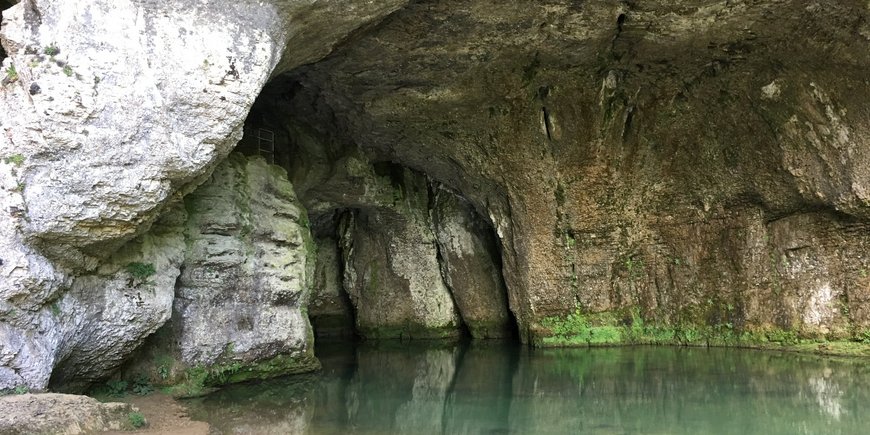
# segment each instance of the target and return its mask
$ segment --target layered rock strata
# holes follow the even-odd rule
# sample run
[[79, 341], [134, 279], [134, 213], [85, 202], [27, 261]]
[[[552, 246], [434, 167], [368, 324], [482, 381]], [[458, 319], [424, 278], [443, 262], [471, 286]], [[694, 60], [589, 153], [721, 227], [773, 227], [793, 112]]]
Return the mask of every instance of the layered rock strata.
[[[869, 216], [870, 112], [866, 109], [870, 36], [868, 3], [855, 0], [831, 5], [801, 0], [780, 2], [712, 1], [623, 3], [558, 1], [508, 5], [484, 0], [413, 3], [323, 62], [304, 67], [287, 77], [295, 91], [286, 105], [295, 120], [340, 142], [354, 142], [367, 154], [418, 170], [468, 199], [497, 230], [510, 303], [524, 340], [539, 343], [572, 328], [570, 315], [582, 326], [624, 328], [642, 323], [668, 329], [673, 341], [776, 340], [784, 333], [806, 338], [862, 340], [869, 328], [864, 227]], [[589, 344], [582, 334], [569, 333], [549, 344]], [[686, 339], [681, 331], [697, 331], [711, 339]]]

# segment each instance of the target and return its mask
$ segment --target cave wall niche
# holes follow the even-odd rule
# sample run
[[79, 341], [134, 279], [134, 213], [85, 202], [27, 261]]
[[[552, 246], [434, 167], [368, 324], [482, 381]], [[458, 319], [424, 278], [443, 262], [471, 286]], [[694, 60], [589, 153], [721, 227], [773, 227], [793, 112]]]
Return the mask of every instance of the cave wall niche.
[[[0, 13], [11, 7], [19, 1], [11, 0], [0, 0]], [[7, 56], [5, 49], [0, 42], [0, 64]], [[6, 71], [1, 71], [5, 75]]]

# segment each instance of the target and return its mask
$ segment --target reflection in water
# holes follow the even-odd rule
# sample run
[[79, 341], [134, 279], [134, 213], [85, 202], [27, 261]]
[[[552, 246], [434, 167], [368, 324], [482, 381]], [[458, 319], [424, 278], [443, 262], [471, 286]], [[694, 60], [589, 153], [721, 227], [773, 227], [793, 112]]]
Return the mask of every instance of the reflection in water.
[[192, 417], [210, 422], [215, 433], [264, 434], [392, 434], [522, 434], [533, 433], [654, 434], [753, 433], [776, 434], [864, 434], [870, 427], [870, 415], [866, 412], [870, 397], [870, 364], [860, 361], [837, 361], [812, 356], [732, 349], [656, 347], [533, 350], [503, 343], [476, 343], [471, 345], [423, 347], [418, 344], [321, 345], [322, 373], [231, 387], [209, 396], [189, 401]]

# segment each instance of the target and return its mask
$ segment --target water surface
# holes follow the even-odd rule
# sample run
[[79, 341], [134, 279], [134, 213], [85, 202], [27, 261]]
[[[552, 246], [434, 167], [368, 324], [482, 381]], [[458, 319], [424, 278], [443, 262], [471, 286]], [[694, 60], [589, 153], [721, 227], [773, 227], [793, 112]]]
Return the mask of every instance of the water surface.
[[815, 356], [750, 350], [665, 347], [644, 347], [534, 350], [504, 343], [429, 346], [392, 343], [319, 345], [324, 372], [232, 387], [189, 403], [192, 418], [209, 422], [215, 433], [286, 434], [575, 434], [870, 434], [870, 363], [853, 360], [833, 360]]

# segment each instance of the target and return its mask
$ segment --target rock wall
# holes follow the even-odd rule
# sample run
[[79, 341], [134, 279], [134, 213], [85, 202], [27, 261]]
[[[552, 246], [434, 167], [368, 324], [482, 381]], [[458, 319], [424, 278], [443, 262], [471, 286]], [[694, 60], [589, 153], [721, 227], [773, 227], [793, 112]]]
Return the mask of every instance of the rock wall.
[[[367, 338], [415, 338], [456, 337], [466, 329], [475, 338], [503, 338], [513, 334], [515, 322], [510, 314], [501, 270], [500, 255], [491, 224], [469, 203], [437, 185], [423, 173], [368, 153], [353, 142], [296, 122], [290, 111], [288, 95], [309, 96], [281, 78], [268, 86], [255, 104], [245, 126], [247, 136], [238, 146], [245, 153], [260, 153], [256, 138], [263, 128], [275, 137], [273, 159], [288, 168], [288, 174], [317, 227], [324, 236], [320, 245], [317, 289], [310, 312], [313, 319], [333, 319], [340, 322], [354, 321], [359, 334]], [[338, 238], [339, 263], [332, 256], [331, 236]], [[344, 303], [344, 297], [350, 298], [353, 314]], [[341, 227], [336, 230], [340, 216], [345, 216]], [[344, 286], [343, 290], [336, 288], [335, 281]], [[334, 276], [340, 270], [343, 277]]]
[[313, 346], [310, 327], [306, 313], [314, 264], [314, 247], [308, 227], [307, 217], [283, 171], [259, 158], [248, 158], [234, 153], [214, 172], [209, 180], [184, 200], [190, 214], [186, 234], [188, 246], [183, 270], [176, 288], [172, 327], [176, 332], [180, 361], [189, 366], [209, 366], [221, 362], [240, 362], [250, 364], [287, 354], [298, 355], [302, 366], [313, 364]]
[[339, 243], [336, 237], [325, 236], [316, 238], [317, 252], [316, 267], [311, 300], [308, 308], [309, 316], [317, 338], [334, 338], [353, 339], [356, 333], [353, 307], [343, 287], [341, 254], [339, 250]]
[[90, 269], [120, 245], [145, 230], [177, 192], [190, 192], [240, 139], [242, 123], [257, 93], [279, 63], [286, 69], [325, 56], [336, 43], [358, 27], [377, 20], [401, 5], [402, 1], [360, 2], [339, 7], [331, 2], [276, 1], [272, 2], [233, 1], [164, 5], [141, 1], [76, 1], [38, 2], [27, 0], [5, 11], [2, 41], [9, 55], [3, 66], [17, 71], [3, 88], [5, 146], [27, 159], [20, 175], [28, 208], [27, 232], [29, 240], [61, 265]]
[[[162, 216], [176, 213], [171, 207], [203, 181], [240, 139], [242, 123], [256, 95], [271, 74], [323, 57], [352, 32], [378, 21], [405, 3], [394, 0], [372, 2], [232, 1], [162, 4], [145, 1], [23, 1], [13, 5], [5, 1], [0, 42], [3, 48], [0, 93], [0, 203], [6, 217], [0, 223], [0, 390], [25, 384], [34, 390], [46, 388], [53, 368], [59, 364], [54, 384], [83, 385], [108, 373], [150, 333], [166, 321], [182, 253], [177, 247], [178, 234], [155, 223]], [[132, 279], [152, 269], [147, 281]]]
[[[3, 366], [0, 372], [0, 389], [10, 389], [23, 385], [34, 390], [45, 389], [51, 379], [52, 387], [70, 391], [77, 391], [110, 374], [121, 365], [127, 356], [170, 317], [175, 284], [184, 255], [183, 225], [187, 215], [181, 206], [175, 205], [155, 224], [150, 232], [127, 244], [93, 273], [61, 280], [55, 292], [46, 294], [36, 290], [46, 282], [26, 277], [26, 270], [34, 270], [34, 263], [4, 263], [12, 277], [24, 275], [24, 282], [30, 283], [31, 293], [6, 294], [1, 329], [0, 351], [3, 356]], [[50, 263], [46, 262], [43, 270], [52, 270]], [[33, 251], [23, 251], [29, 256]]]
[[[52, 371], [52, 359], [44, 360], [36, 366], [51, 373], [49, 388], [77, 392], [112, 374], [140, 344], [170, 318], [175, 294], [176, 281], [182, 268], [187, 246], [183, 232], [187, 214], [178, 203], [155, 223], [151, 230], [120, 249], [94, 273], [75, 278], [71, 287], [59, 300], [48, 305], [47, 309], [58, 321], [45, 337], [50, 340], [52, 335], [62, 336], [61, 346], [55, 349], [54, 366]], [[51, 349], [52, 341], [47, 341], [46, 350]]]
[[367, 154], [418, 170], [468, 199], [496, 227], [510, 302], [524, 340], [539, 342], [575, 316], [608, 315], [607, 326], [628, 327], [637, 319], [665, 328], [740, 337], [757, 332], [766, 340], [786, 330], [807, 338], [860, 339], [867, 331], [863, 226], [870, 215], [867, 172], [870, 113], [866, 108], [870, 38], [867, 2], [856, 0], [829, 5], [809, 0], [776, 2], [712, 1], [623, 3], [558, 1], [510, 5], [484, 0], [454, 0], [410, 5], [323, 62], [301, 68], [286, 78], [296, 89], [286, 107], [295, 120], [337, 142], [353, 142]]
[[507, 294], [502, 275], [501, 264], [496, 241], [491, 227], [478, 215], [467, 201], [445, 190], [438, 189], [433, 192], [433, 204], [430, 212], [436, 238], [442, 275], [462, 315], [462, 319], [474, 338], [501, 338], [510, 337], [515, 326], [508, 307]]
[[259, 157], [249, 158], [235, 152], [221, 163], [206, 182], [185, 198], [184, 204], [189, 214], [184, 233], [186, 246], [182, 269], [175, 286], [171, 320], [158, 335], [153, 337], [125, 373], [128, 377], [147, 376], [156, 384], [175, 385], [175, 393], [181, 395], [199, 394], [204, 388], [232, 382], [315, 370], [320, 366], [313, 353], [313, 334], [306, 311], [310, 294], [314, 269], [315, 251], [305, 210], [301, 206], [283, 170]]
[[[367, 338], [400, 338], [421, 339], [459, 337], [461, 320], [449, 290], [441, 278], [434, 237], [424, 217], [385, 211], [363, 211], [349, 215], [342, 228], [342, 251], [344, 259], [344, 286], [356, 310], [356, 323], [359, 334]], [[419, 207], [410, 210], [420, 212]]]
[[[645, 325], [678, 341], [697, 336], [757, 339], [792, 334], [806, 338], [862, 340], [870, 333], [866, 223], [870, 216], [870, 115], [866, 69], [870, 62], [870, 6], [863, 0], [823, 4], [813, 0], [648, 2], [554, 1], [506, 5], [492, 0], [313, 2], [287, 0], [160, 4], [147, 1], [24, 1], [3, 12], [0, 111], [0, 224], [0, 387], [86, 384], [107, 374], [168, 318], [174, 283], [185, 255], [179, 230], [185, 212], [173, 207], [205, 180], [241, 138], [243, 120], [266, 81], [273, 78], [271, 125], [280, 129], [291, 178], [305, 207], [315, 216], [354, 209], [344, 235], [347, 284], [357, 306], [365, 306], [373, 269], [358, 253], [371, 254], [389, 275], [387, 290], [416, 293], [415, 299], [388, 297], [402, 321], [433, 315], [434, 325], [455, 329], [465, 304], [456, 259], [429, 213], [429, 186], [435, 182], [460, 195], [496, 232], [509, 305], [525, 342], [588, 345], [590, 328], [616, 328], [626, 334]], [[495, 262], [466, 263], [492, 295]], [[219, 292], [218, 283], [184, 274], [188, 287]], [[407, 168], [427, 180], [395, 183], [394, 168]], [[191, 360], [211, 361], [217, 350], [189, 351]], [[234, 358], [252, 358], [263, 350], [252, 344]], [[422, 315], [407, 305], [434, 300]], [[281, 298], [267, 292], [267, 305]], [[493, 295], [489, 309], [503, 303]]]
[[340, 224], [341, 248], [344, 265], [344, 287], [355, 309], [357, 330], [365, 338], [438, 338], [457, 337], [460, 332], [461, 320], [450, 292], [442, 280], [435, 240], [428, 213], [429, 194], [427, 179], [420, 174], [398, 167], [391, 167], [390, 177], [373, 177], [376, 181], [387, 182], [383, 189], [392, 197], [385, 207], [369, 208], [348, 213]]

